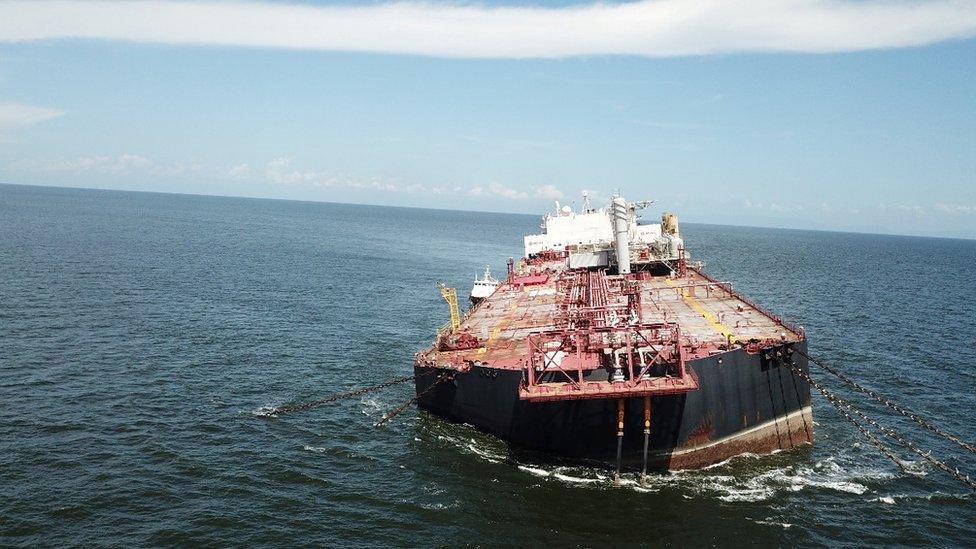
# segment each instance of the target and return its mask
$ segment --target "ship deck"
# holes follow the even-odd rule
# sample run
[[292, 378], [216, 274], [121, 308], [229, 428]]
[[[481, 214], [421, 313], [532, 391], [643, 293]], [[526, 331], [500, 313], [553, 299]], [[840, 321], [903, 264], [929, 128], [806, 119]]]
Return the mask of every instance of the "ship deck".
[[[684, 276], [642, 276], [635, 281], [639, 284], [642, 323], [671, 322], [680, 325], [681, 343], [690, 359], [726, 351], [730, 343], [765, 342], [795, 342], [803, 339], [802, 330], [787, 323], [758, 307], [733, 291], [730, 285], [717, 281], [694, 269], [688, 269]], [[478, 339], [479, 346], [471, 349], [438, 351], [435, 347], [423, 352], [418, 358], [428, 363], [441, 365], [471, 363], [502, 369], [521, 369], [528, 352], [528, 336], [536, 332], [559, 329], [556, 323], [560, 308], [561, 291], [556, 282], [559, 273], [565, 269], [559, 262], [539, 266], [537, 275], [520, 277], [502, 283], [493, 294], [468, 311], [462, 320], [461, 330], [467, 332]]]

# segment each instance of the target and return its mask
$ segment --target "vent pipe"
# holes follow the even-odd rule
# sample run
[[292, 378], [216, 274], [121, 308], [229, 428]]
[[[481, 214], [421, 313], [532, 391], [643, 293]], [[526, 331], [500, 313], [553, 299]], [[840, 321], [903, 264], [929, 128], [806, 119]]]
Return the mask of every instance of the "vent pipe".
[[630, 274], [629, 230], [629, 214], [626, 200], [619, 196], [612, 198], [611, 207], [611, 216], [614, 230], [617, 264], [619, 274]]

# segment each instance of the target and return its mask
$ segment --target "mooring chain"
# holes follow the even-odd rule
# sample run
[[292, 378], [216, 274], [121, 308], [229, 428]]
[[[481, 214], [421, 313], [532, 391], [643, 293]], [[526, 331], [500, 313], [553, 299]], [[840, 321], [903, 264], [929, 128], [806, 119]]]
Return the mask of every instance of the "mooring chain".
[[817, 382], [808, 374], [791, 362], [786, 362], [790, 367], [804, 379], [813, 386], [850, 421], [877, 446], [890, 459], [897, 464], [902, 471], [911, 474], [900, 460], [887, 449], [880, 440], [861, 425], [844, 411], [844, 408], [852, 412], [877, 429], [883, 434], [893, 439], [906, 448], [917, 454], [945, 472], [971, 488], [976, 490], [976, 482], [972, 481], [969, 476], [931, 456], [931, 452], [925, 452], [894, 431], [883, 426], [856, 408], [850, 403], [835, 395]]
[[439, 374], [438, 378], [428, 387], [409, 400], [390, 411], [381, 418], [373, 427], [379, 427], [391, 421], [392, 419], [418, 401], [425, 395], [441, 383], [455, 378], [453, 374], [446, 373], [444, 374]]
[[901, 469], [904, 473], [910, 473], [902, 461], [875, 435], [866, 428], [849, 414], [838, 404], [839, 398], [814, 380], [791, 362], [786, 362], [797, 374], [815, 388], [840, 412], [842, 416], [854, 426], [887, 457]]
[[287, 405], [275, 408], [268, 412], [261, 415], [276, 416], [280, 414], [302, 411], [322, 406], [329, 403], [362, 395], [388, 387], [404, 383], [429, 374], [431, 371], [421, 374], [406, 376], [398, 378], [376, 385], [366, 387], [351, 391], [336, 394], [321, 400], [292, 405]]
[[882, 426], [872, 419], [868, 417], [848, 403], [841, 400], [842, 405], [866, 420], [884, 434], [889, 437], [895, 440], [904, 447], [912, 451], [942, 470], [968, 486], [972, 489], [976, 490], [976, 482], [972, 481], [969, 475], [960, 472], [958, 468], [951, 467], [946, 463], [931, 456], [931, 452], [925, 452], [904, 438], [896, 432]]
[[861, 393], [866, 394], [893, 410], [894, 410], [925, 428], [971, 452], [976, 454], [976, 447], [962, 440], [956, 436], [946, 432], [898, 404], [868, 388], [864, 387], [835, 368], [821, 361], [810, 356], [802, 351], [797, 350], [796, 352], [813, 362], [844, 382], [848, 384]]

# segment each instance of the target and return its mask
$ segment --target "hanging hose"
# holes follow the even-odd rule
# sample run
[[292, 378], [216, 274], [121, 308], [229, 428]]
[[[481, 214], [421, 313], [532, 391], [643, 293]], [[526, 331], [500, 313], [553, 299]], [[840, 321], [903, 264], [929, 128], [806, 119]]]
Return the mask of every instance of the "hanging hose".
[[276, 417], [282, 414], [312, 409], [333, 402], [362, 395], [388, 387], [407, 382], [428, 375], [434, 371], [429, 371], [422, 374], [417, 374], [398, 378], [379, 384], [333, 395], [324, 399], [298, 404], [281, 406], [257, 414], [266, 417]]
[[614, 486], [620, 486], [620, 477], [622, 457], [622, 444], [624, 435], [625, 415], [625, 399], [621, 398], [617, 400], [617, 437], [616, 460], [616, 465], [614, 477]]
[[836, 408], [891, 460], [904, 472], [912, 474], [905, 466], [883, 443], [879, 438], [864, 427], [844, 410], [845, 409], [855, 414], [874, 427], [882, 433], [923, 458], [972, 489], [976, 490], [976, 482], [972, 481], [969, 476], [931, 456], [931, 452], [925, 452], [894, 431], [883, 426], [863, 413], [848, 402], [834, 394], [817, 382], [808, 374], [795, 365], [792, 361], [783, 362], [797, 374], [815, 388]]
[[795, 349], [797, 353], [819, 366], [856, 390], [873, 398], [893, 410], [910, 419], [921, 426], [971, 452], [976, 454], [976, 447], [967, 443], [956, 436], [944, 431], [920, 417], [915, 413], [869, 389], [862, 386], [835, 368], [821, 361], [810, 356], [801, 350]]
[[[454, 372], [439, 374], [438, 379], [434, 381], [431, 385], [415, 396], [392, 410], [383, 416], [373, 427], [379, 427], [389, 422], [396, 416], [420, 400], [420, 398], [432, 390], [441, 383], [449, 380], [453, 380], [454, 376]], [[433, 370], [427, 373], [433, 372]]]
[[644, 436], [642, 456], [642, 466], [640, 480], [640, 485], [645, 487], [647, 474], [647, 464], [649, 441], [651, 422], [651, 397], [646, 395], [643, 399], [644, 411]]

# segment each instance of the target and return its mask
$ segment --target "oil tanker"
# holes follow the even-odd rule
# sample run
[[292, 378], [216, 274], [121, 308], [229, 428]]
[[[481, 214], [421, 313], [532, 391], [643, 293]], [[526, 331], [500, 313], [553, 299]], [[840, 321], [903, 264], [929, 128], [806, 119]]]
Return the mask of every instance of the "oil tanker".
[[615, 195], [606, 207], [592, 208], [585, 195], [580, 211], [564, 206], [544, 215], [541, 234], [524, 236], [525, 257], [508, 261], [508, 275], [485, 292], [485, 284], [475, 285], [480, 295], [463, 315], [458, 308], [456, 290], [440, 286], [451, 312], [451, 322], [437, 333], [435, 344], [416, 355], [414, 367], [417, 401], [421, 408], [449, 420], [464, 423], [509, 442], [511, 449], [536, 451], [559, 460], [615, 466], [617, 482], [622, 470], [666, 470], [701, 468], [743, 453], [763, 454], [813, 443], [813, 426], [809, 385], [789, 365], [807, 373], [806, 338], [803, 329], [763, 309], [690, 261], [674, 214], [663, 212], [660, 223], [645, 223], [641, 214], [650, 202], [631, 202]]

